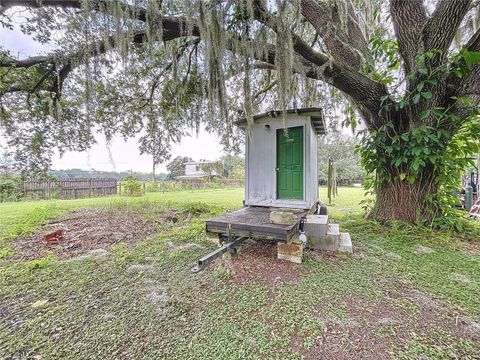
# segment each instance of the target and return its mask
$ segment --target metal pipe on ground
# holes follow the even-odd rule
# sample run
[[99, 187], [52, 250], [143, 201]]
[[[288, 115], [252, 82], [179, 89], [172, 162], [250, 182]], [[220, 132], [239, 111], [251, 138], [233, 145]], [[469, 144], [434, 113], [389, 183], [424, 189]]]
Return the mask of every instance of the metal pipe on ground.
[[243, 237], [239, 237], [234, 240], [226, 243], [214, 251], [198, 260], [197, 264], [190, 270], [194, 273], [196, 273], [202, 270], [209, 263], [220, 256], [227, 251], [231, 251], [236, 253], [236, 246], [240, 244], [240, 242], [247, 239]]

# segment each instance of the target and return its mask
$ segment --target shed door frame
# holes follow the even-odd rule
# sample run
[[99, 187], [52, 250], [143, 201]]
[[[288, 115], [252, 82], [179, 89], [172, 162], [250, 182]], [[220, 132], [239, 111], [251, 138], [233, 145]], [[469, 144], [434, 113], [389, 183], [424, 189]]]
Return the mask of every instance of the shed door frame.
[[[306, 201], [306, 183], [305, 179], [306, 169], [307, 163], [306, 165], [305, 150], [307, 141], [306, 136], [305, 125], [292, 125], [294, 126], [281, 127], [275, 128], [275, 155], [274, 153], [275, 159], [275, 199], [281, 201]], [[302, 128], [302, 182], [302, 198], [286, 198], [278, 196], [278, 161], [278, 132], [287, 129], [291, 129], [293, 128]]]

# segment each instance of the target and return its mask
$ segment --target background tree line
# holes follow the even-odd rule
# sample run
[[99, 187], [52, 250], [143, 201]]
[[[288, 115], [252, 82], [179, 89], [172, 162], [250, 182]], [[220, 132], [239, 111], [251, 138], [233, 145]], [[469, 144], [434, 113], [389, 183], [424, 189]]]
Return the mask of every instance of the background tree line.
[[318, 139], [318, 158], [319, 180], [327, 180], [328, 160], [332, 159], [336, 168], [337, 180], [343, 179], [354, 180], [363, 180], [365, 176], [365, 171], [361, 165], [360, 160], [360, 156], [356, 150], [359, 144], [359, 142], [353, 137], [338, 131], [333, 131], [327, 136], [323, 136]]

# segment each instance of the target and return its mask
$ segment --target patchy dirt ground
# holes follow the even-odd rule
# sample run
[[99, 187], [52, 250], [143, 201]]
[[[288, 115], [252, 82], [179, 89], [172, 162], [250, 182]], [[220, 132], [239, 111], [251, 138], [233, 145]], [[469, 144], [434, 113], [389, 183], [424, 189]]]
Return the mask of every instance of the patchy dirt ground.
[[[0, 356], [32, 358], [37, 355], [44, 358], [85, 358], [95, 353], [98, 358], [156, 358], [181, 359], [190, 358], [381, 359], [480, 359], [480, 318], [471, 310], [471, 316], [454, 301], [440, 295], [435, 296], [409, 276], [428, 260], [445, 266], [439, 248], [431, 244], [406, 244], [403, 253], [397, 247], [389, 248], [380, 242], [357, 239], [354, 256], [326, 252], [306, 252], [304, 263], [299, 265], [276, 259], [276, 243], [246, 240], [238, 249], [238, 256], [219, 258], [199, 274], [191, 274], [190, 269], [197, 259], [212, 250], [205, 241], [203, 226], [185, 211], [170, 209], [154, 215], [149, 211], [92, 208], [80, 210], [44, 226], [34, 235], [18, 238], [10, 243], [16, 260], [31, 260], [53, 253], [62, 259], [102, 258], [101, 261], [54, 261], [23, 272], [13, 265], [0, 288], [0, 337], [6, 339], [3, 350], [0, 340]], [[459, 266], [465, 262], [451, 260], [449, 273], [441, 278], [458, 292], [473, 294], [479, 283], [475, 273]], [[53, 245], [43, 244], [44, 235], [60, 229], [65, 229], [65, 240]], [[123, 243], [131, 245], [158, 234], [140, 246], [129, 246], [128, 257], [109, 250], [112, 245]], [[458, 251], [464, 259], [472, 260], [461, 247]], [[416, 267], [394, 267], [408, 262]]]
[[[115, 244], [121, 243], [132, 244], [143, 240], [156, 232], [157, 226], [167, 221], [176, 222], [181, 214], [173, 210], [160, 214], [153, 219], [148, 219], [143, 215], [114, 209], [88, 208], [69, 213], [66, 218], [53, 221], [43, 227], [35, 234], [15, 239], [10, 246], [15, 253], [13, 260], [30, 260], [40, 258], [51, 252], [60, 258], [65, 259], [97, 249], [107, 249]], [[59, 230], [64, 230], [64, 239], [56, 244], [47, 244], [43, 241], [45, 236]]]
[[[325, 323], [325, 331], [322, 337], [317, 339], [311, 351], [305, 354], [305, 359], [378, 359], [389, 358], [394, 347], [400, 348], [412, 341], [435, 348], [444, 349], [452, 346], [447, 340], [452, 336], [465, 340], [469, 340], [475, 343], [480, 344], [480, 324], [470, 317], [448, 309], [442, 304], [430, 296], [418, 290], [406, 287], [400, 286], [396, 290], [387, 293], [381, 301], [373, 301], [367, 298], [356, 296], [350, 296], [345, 299], [344, 303], [346, 315], [340, 318], [331, 318], [325, 314], [325, 308], [319, 307], [317, 316]], [[451, 352], [462, 358], [467, 358], [460, 347]], [[432, 359], [429, 357], [416, 357], [410, 354], [405, 358]]]
[[[319, 301], [312, 316], [322, 324], [323, 334], [317, 337], [309, 351], [304, 348], [305, 334], [294, 332], [291, 338], [291, 347], [299, 352], [306, 359], [384, 359], [392, 357], [392, 349], [403, 351], [405, 359], [435, 359], [435, 349], [471, 359], [463, 348], [465, 340], [480, 345], [480, 322], [456, 309], [441, 302], [433, 296], [402, 282], [391, 283], [386, 281], [384, 298], [374, 300], [362, 295], [345, 295], [332, 311], [330, 304]], [[290, 284], [294, 285], [310, 273], [308, 268], [285, 261], [276, 259], [276, 245], [272, 243], [258, 242], [248, 240], [241, 245], [238, 256], [232, 257], [229, 265], [233, 271], [233, 280], [237, 283], [254, 283], [271, 288], [268, 298], [267, 307], [271, 307], [281, 295], [283, 286]], [[341, 262], [336, 254], [331, 252], [309, 251], [308, 255], [318, 261], [341, 267]], [[370, 257], [357, 248], [356, 258], [365, 257], [375, 263], [383, 263], [379, 258]], [[402, 258], [389, 252], [386, 256], [398, 260]], [[212, 268], [226, 265], [220, 261], [213, 264]], [[427, 351], [433, 351], [433, 357], [426, 356]], [[414, 350], [409, 349], [410, 342]]]
[[238, 256], [233, 257], [234, 280], [240, 283], [245, 282], [254, 282], [262, 285], [275, 286], [279, 283], [284, 283], [295, 282], [303, 275], [307, 273], [307, 269], [291, 262], [277, 259], [277, 249], [275, 243], [260, 241], [247, 240], [240, 245]]

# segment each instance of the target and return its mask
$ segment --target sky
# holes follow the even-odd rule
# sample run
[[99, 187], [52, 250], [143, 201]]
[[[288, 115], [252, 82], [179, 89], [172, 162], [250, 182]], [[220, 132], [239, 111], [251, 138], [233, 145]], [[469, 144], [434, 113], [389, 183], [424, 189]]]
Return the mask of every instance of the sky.
[[[152, 167], [151, 157], [147, 155], [140, 155], [136, 138], [126, 142], [121, 138], [115, 138], [110, 145], [110, 151], [114, 161], [110, 160], [109, 152], [105, 140], [102, 136], [97, 136], [97, 145], [93, 146], [88, 152], [67, 152], [61, 157], [57, 155], [53, 160], [53, 169], [79, 168], [87, 170], [91, 169], [107, 171], [119, 171], [130, 170], [144, 172], [150, 172]], [[225, 154], [222, 147], [218, 141], [218, 137], [201, 129], [197, 137], [196, 131], [192, 130], [192, 136], [184, 137], [179, 144], [172, 144], [172, 158], [178, 156], [188, 156], [196, 160], [214, 160]], [[0, 27], [0, 45], [19, 58], [37, 55], [48, 52], [49, 47], [36, 42], [31, 37], [24, 35], [17, 26], [12, 30], [5, 29]], [[166, 163], [157, 166], [157, 172], [166, 172]]]

